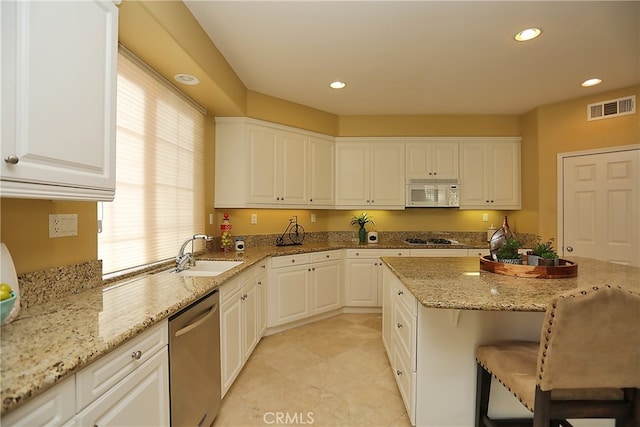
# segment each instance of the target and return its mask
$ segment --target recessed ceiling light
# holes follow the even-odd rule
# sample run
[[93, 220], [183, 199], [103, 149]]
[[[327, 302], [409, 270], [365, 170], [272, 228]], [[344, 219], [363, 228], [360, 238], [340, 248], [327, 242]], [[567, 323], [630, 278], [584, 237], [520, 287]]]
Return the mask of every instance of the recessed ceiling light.
[[335, 81], [331, 83], [330, 82], [330, 87], [334, 89], [341, 89], [345, 87], [346, 87], [346, 83], [339, 81]]
[[583, 87], [588, 87], [597, 85], [603, 82], [602, 81], [602, 80], [598, 78], [593, 78], [586, 80], [580, 85]]
[[196, 77], [192, 75], [188, 74], [178, 74], [174, 76], [174, 79], [180, 83], [188, 85], [196, 85], [200, 83], [200, 80]]
[[541, 34], [541, 30], [537, 28], [529, 28], [521, 31], [515, 35], [515, 40], [520, 41], [527, 41], [533, 39], [537, 37]]

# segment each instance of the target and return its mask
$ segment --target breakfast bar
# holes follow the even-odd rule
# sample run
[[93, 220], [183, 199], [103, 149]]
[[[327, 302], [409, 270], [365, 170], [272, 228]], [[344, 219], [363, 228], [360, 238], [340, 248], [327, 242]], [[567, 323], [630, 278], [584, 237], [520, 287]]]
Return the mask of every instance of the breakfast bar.
[[[640, 268], [575, 257], [570, 260], [578, 265], [578, 277], [562, 279], [534, 279], [497, 274], [481, 270], [479, 259], [475, 257], [453, 258], [413, 258], [390, 257], [381, 259], [385, 266], [383, 273], [383, 339], [396, 380], [412, 423], [417, 426], [472, 426], [474, 422], [475, 390], [475, 350], [477, 345], [511, 339], [538, 341], [548, 301], [555, 295], [569, 290], [607, 285], [618, 286], [636, 291], [640, 290]], [[492, 384], [490, 416], [497, 418], [514, 417], [531, 417], [530, 413], [500, 384]]]

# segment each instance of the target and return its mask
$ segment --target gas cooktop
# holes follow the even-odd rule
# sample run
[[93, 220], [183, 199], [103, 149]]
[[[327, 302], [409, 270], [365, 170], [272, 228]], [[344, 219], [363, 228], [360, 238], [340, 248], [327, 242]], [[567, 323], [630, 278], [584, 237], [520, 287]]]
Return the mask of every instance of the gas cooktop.
[[432, 238], [427, 240], [418, 238], [405, 238], [405, 243], [412, 245], [444, 245], [459, 244], [459, 242], [446, 239], [438, 238]]

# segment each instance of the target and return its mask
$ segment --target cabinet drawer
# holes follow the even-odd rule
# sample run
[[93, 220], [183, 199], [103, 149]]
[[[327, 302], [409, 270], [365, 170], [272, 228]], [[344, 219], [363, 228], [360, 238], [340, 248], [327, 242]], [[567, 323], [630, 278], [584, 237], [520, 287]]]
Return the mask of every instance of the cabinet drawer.
[[273, 257], [271, 261], [271, 268], [279, 268], [298, 265], [302, 265], [307, 264], [311, 262], [311, 258], [310, 254], [296, 254], [298, 255], [282, 256]]
[[384, 257], [409, 256], [411, 250], [407, 249], [346, 249], [346, 258], [377, 258]]
[[394, 305], [402, 304], [410, 314], [410, 315], [417, 318], [417, 313], [418, 303], [416, 298], [411, 293], [403, 284], [398, 281], [394, 281], [392, 284], [392, 297], [394, 301]]
[[17, 426], [26, 426], [24, 427], [51, 425], [62, 425], [67, 421], [72, 419], [76, 415], [75, 380], [75, 376], [71, 376], [44, 393], [30, 401], [23, 406], [8, 414], [2, 416], [2, 425], [10, 427]]
[[106, 425], [123, 426], [127, 425], [146, 426], [168, 426], [170, 422], [168, 364], [168, 351], [166, 346], [159, 351], [150, 356], [133, 374], [126, 377], [76, 416], [75, 421], [75, 426], [99, 426]]
[[328, 251], [312, 253], [311, 256], [311, 262], [320, 262], [324, 261], [337, 260], [341, 259], [341, 255], [340, 251], [336, 250], [334, 251]]
[[76, 396], [78, 412], [83, 409], [92, 402], [106, 392], [117, 383], [163, 348], [168, 345], [168, 326], [166, 320], [142, 333], [76, 374]]
[[403, 304], [395, 304], [392, 329], [396, 347], [396, 352], [403, 357], [406, 361], [407, 368], [413, 371], [416, 370], [416, 328], [417, 318], [411, 315]]
[[393, 373], [410, 420], [412, 425], [415, 425], [416, 401], [415, 403], [416, 393], [416, 372], [411, 369], [408, 365], [408, 361], [402, 354], [397, 351], [398, 347], [397, 342], [395, 342], [394, 349], [395, 347], [392, 367]]
[[[220, 304], [222, 304], [230, 298], [236, 293], [240, 291], [244, 282], [238, 277], [233, 279], [222, 284], [223, 285], [219, 288], [220, 298]], [[245, 277], [243, 272], [240, 277]]]

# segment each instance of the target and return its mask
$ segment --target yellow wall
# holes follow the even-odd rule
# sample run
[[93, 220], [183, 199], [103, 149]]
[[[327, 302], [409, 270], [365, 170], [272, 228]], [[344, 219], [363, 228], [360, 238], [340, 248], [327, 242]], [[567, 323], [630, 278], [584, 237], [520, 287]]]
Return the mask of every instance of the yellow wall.
[[344, 137], [353, 136], [520, 136], [520, 129], [519, 116], [515, 115], [389, 115], [385, 116], [340, 116], [339, 121], [339, 135]]
[[537, 180], [538, 196], [538, 219], [537, 224], [538, 234], [557, 238], [557, 154], [578, 151], [640, 143], [640, 113], [607, 119], [587, 121], [587, 104], [635, 94], [636, 99], [640, 99], [640, 85], [596, 95], [591, 95], [576, 99], [544, 106], [537, 108], [537, 155], [539, 164], [537, 177], [529, 178]]
[[[97, 259], [97, 214], [96, 203], [90, 202], [56, 202], [45, 200], [14, 199], [2, 198], [0, 203], [1, 211], [1, 237], [11, 254], [18, 274], [58, 266], [62, 266]], [[48, 214], [78, 214], [78, 236], [49, 239]]]

